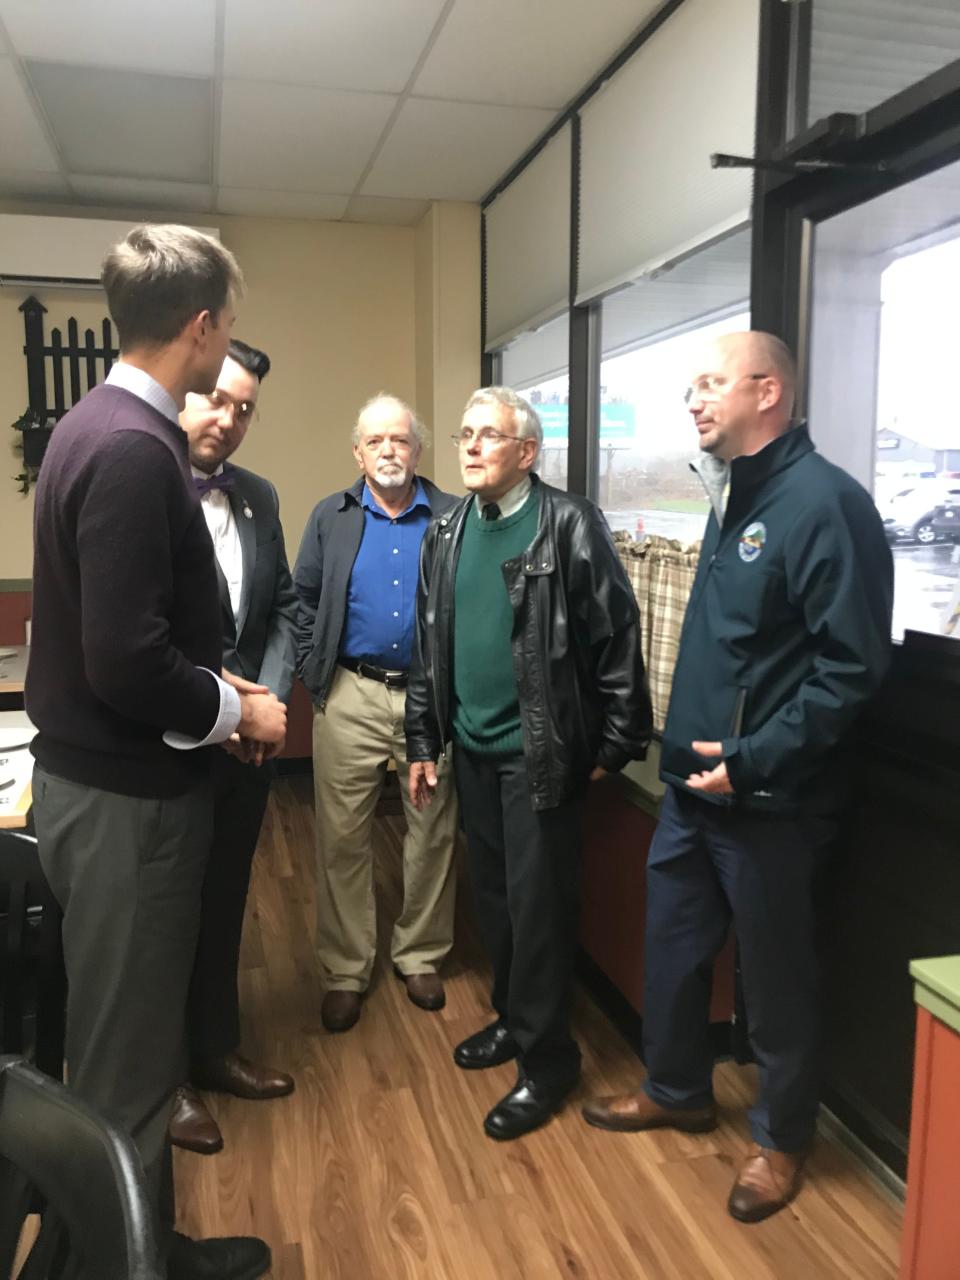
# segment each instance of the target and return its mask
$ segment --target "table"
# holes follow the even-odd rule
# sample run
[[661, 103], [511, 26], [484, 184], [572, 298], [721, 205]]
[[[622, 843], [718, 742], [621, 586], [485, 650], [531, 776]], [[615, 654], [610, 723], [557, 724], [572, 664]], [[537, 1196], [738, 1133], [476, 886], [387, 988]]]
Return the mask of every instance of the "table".
[[[4, 782], [10, 781], [12, 785], [0, 789], [0, 829], [22, 829], [27, 826], [29, 813], [32, 803], [32, 776], [34, 760], [30, 750], [20, 745], [31, 740], [36, 731], [24, 711], [0, 711], [0, 788]], [[16, 751], [6, 752], [9, 747], [19, 747]]]
[[8, 646], [0, 645], [0, 695], [9, 694], [23, 693], [29, 652], [29, 648], [25, 646]]
[[960, 1095], [956, 1086], [960, 1069], [960, 955], [911, 961], [910, 972], [914, 979], [917, 1008], [917, 1034], [907, 1184], [907, 1197], [900, 1274], [901, 1280], [954, 1280], [960, 1266], [960, 1217], [957, 1212], [956, 1177], [957, 1150], [960, 1145]]

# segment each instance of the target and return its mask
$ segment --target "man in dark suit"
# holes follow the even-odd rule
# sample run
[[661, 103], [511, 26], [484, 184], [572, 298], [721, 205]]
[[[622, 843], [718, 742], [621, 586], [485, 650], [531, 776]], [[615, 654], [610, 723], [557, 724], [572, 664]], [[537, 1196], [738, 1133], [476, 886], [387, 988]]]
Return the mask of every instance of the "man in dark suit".
[[[271, 365], [267, 355], [234, 338], [212, 393], [188, 395], [180, 421], [188, 437], [191, 468], [216, 555], [223, 642], [223, 666], [230, 672], [270, 689], [285, 703], [290, 698], [296, 655], [297, 601], [287, 563], [276, 492], [270, 481], [227, 462], [243, 441], [255, 413], [260, 386]], [[288, 1074], [256, 1065], [236, 1052], [240, 1038], [237, 972], [243, 919], [252, 863], [266, 807], [272, 770], [265, 762], [283, 748], [281, 743], [269, 747], [249, 747], [237, 756], [220, 751], [214, 759], [214, 828], [203, 888], [201, 924], [188, 1008], [191, 1083], [178, 1090], [170, 1132], [174, 1144], [206, 1155], [220, 1150], [224, 1142], [215, 1120], [195, 1089], [199, 1087], [257, 1101], [290, 1094], [295, 1084]]]

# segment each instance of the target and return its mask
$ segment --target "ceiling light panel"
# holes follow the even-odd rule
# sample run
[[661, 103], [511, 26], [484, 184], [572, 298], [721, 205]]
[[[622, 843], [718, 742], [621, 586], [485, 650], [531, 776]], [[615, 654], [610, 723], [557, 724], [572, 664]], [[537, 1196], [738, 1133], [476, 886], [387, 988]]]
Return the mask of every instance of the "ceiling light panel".
[[49, 120], [69, 171], [82, 174], [138, 177], [208, 183], [211, 178], [211, 82], [199, 78], [175, 77], [116, 70], [104, 70], [44, 62], [27, 62], [26, 67]]
[[0, 14], [14, 47], [21, 57], [92, 66], [134, 68], [147, 71], [211, 76], [214, 72], [215, 0], [165, 0], [161, 3], [133, 3], [129, 0], [25, 0], [0, 0]]

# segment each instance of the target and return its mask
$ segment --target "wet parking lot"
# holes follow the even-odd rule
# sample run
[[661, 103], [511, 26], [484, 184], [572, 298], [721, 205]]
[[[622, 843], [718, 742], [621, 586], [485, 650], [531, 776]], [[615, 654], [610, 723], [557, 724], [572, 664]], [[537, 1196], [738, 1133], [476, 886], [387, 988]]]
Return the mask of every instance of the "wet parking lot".
[[943, 613], [951, 600], [960, 572], [960, 546], [944, 543], [923, 547], [915, 544], [899, 543], [893, 549], [895, 572], [895, 587], [893, 633], [895, 639], [901, 639], [905, 629], [941, 633]]
[[[941, 633], [943, 615], [952, 598], [960, 573], [960, 547], [948, 542], [925, 546], [900, 541], [893, 548], [895, 587], [893, 637], [899, 641], [906, 629]], [[624, 509], [605, 513], [612, 529], [625, 529], [635, 536], [655, 533], [690, 543], [701, 537], [705, 523], [705, 515], [641, 509]]]

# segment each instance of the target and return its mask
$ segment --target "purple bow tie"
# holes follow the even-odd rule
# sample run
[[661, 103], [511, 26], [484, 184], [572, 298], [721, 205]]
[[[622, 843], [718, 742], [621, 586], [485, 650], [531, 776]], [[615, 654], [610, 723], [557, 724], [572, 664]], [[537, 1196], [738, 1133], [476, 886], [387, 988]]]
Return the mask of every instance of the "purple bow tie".
[[222, 472], [219, 474], [207, 477], [194, 477], [194, 485], [201, 498], [204, 494], [214, 490], [227, 491], [232, 490], [234, 486], [233, 474]]

